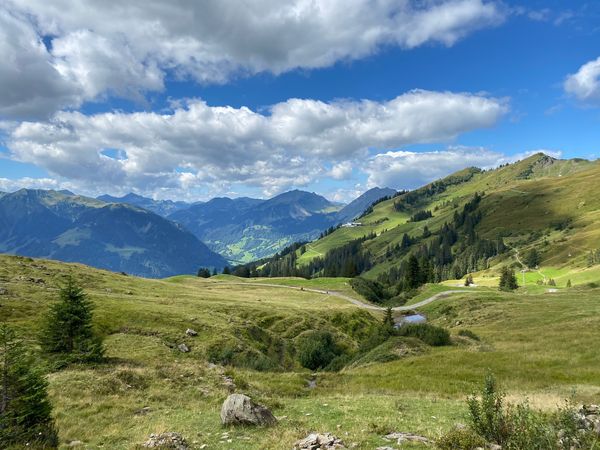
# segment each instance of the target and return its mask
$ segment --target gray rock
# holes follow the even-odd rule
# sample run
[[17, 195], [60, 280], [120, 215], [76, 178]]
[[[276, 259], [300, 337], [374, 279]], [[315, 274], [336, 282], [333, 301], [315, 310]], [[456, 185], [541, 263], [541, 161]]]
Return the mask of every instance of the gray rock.
[[294, 450], [325, 450], [344, 449], [346, 448], [342, 440], [335, 436], [329, 433], [319, 434], [321, 433], [312, 433], [305, 438], [298, 441], [294, 444]]
[[182, 343], [183, 344], [179, 344], [178, 347], [177, 347], [180, 352], [186, 353], [190, 351], [186, 344]]
[[389, 434], [385, 436], [385, 439], [392, 440], [397, 440], [397, 444], [402, 444], [406, 442], [418, 442], [428, 444], [432, 442], [428, 438], [410, 433], [400, 432], [395, 432]]
[[0, 295], [8, 295], [8, 290], [4, 288], [0, 288]]
[[195, 330], [188, 328], [186, 331], [186, 335], [194, 337], [198, 335], [198, 334]]
[[188, 445], [186, 441], [179, 433], [169, 432], [158, 434], [151, 434], [149, 438], [142, 446], [146, 448], [158, 448], [162, 449], [185, 450], [189, 449]]
[[271, 426], [276, 424], [277, 420], [267, 408], [252, 401], [250, 397], [242, 394], [230, 394], [223, 404], [220, 415], [223, 425], [246, 425]]

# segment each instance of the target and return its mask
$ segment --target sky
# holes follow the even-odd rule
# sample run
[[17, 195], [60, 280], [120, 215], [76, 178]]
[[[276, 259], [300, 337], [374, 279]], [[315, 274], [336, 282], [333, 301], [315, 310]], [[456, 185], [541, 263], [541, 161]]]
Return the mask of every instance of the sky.
[[314, 191], [336, 201], [348, 201], [373, 186], [409, 190], [468, 166], [489, 168], [542, 151], [556, 157], [600, 158], [600, 2], [569, 0], [301, 0], [107, 1], [81, 0], [0, 0], [0, 192], [24, 188], [67, 189], [85, 195], [136, 193], [154, 198], [194, 201], [220, 196], [269, 197], [291, 189]]

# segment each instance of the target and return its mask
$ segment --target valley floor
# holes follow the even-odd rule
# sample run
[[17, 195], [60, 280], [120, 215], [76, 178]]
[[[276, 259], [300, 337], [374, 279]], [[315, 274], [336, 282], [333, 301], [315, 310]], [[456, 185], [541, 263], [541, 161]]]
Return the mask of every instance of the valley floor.
[[[600, 339], [600, 289], [576, 287], [553, 293], [525, 289], [513, 294], [503, 294], [490, 287], [478, 287], [419, 307], [430, 322], [449, 328], [456, 344], [385, 363], [375, 363], [339, 372], [312, 372], [295, 367], [261, 371], [210, 364], [206, 358], [216, 345], [229, 342], [249, 331], [263, 337], [260, 343], [270, 355], [270, 338], [292, 339], [302, 328], [335, 327], [347, 336], [356, 336], [372, 315], [379, 319], [382, 312], [361, 310], [345, 299], [308, 290], [338, 291], [357, 299], [343, 279], [316, 280], [276, 279], [248, 283], [243, 280], [221, 276], [206, 280], [193, 277], [177, 277], [165, 280], [146, 280], [75, 265], [0, 255], [0, 285], [5, 291], [0, 297], [0, 318], [16, 327], [33, 346], [42, 314], [56, 297], [58, 286], [68, 273], [77, 278], [96, 305], [95, 315], [98, 327], [105, 336], [109, 362], [94, 367], [76, 366], [49, 374], [51, 397], [63, 447], [80, 440], [81, 448], [130, 449], [144, 442], [152, 432], [173, 431], [181, 433], [195, 449], [290, 449], [294, 442], [312, 431], [331, 432], [361, 450], [396, 444], [381, 437], [391, 431], [415, 432], [434, 439], [459, 422], [466, 422], [465, 397], [478, 389], [486, 373], [492, 372], [513, 401], [528, 399], [533, 406], [553, 410], [566, 400], [600, 403], [600, 359], [597, 352]], [[222, 428], [219, 418], [220, 405], [233, 387], [271, 408], [281, 423], [272, 429]], [[479, 341], [459, 338], [458, 331], [467, 329], [479, 336]], [[191, 351], [181, 354], [176, 346], [184, 341]], [[198, 331], [198, 337], [185, 336], [187, 327]], [[453, 288], [434, 286], [431, 294]], [[277, 284], [301, 287], [305, 290], [280, 288]], [[311, 379], [317, 380], [314, 389], [308, 385]]]

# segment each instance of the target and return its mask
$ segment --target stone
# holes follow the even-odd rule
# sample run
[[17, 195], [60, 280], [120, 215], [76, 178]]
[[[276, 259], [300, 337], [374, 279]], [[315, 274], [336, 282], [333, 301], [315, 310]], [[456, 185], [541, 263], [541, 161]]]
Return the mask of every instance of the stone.
[[70, 441], [67, 445], [69, 447], [77, 447], [83, 445], [83, 442], [79, 440], [72, 440], [74, 441]]
[[178, 347], [177, 347], [180, 352], [185, 353], [189, 352], [190, 350], [187, 346], [186, 344], [182, 343], [183, 344], [179, 344]]
[[305, 438], [298, 441], [294, 444], [294, 450], [325, 450], [344, 449], [346, 448], [342, 440], [335, 436], [329, 433], [319, 434], [321, 433], [312, 433]]
[[392, 440], [397, 440], [397, 444], [402, 444], [406, 442], [417, 442], [426, 444], [430, 444], [432, 442], [428, 438], [410, 433], [400, 432], [395, 432], [389, 434], [385, 436], [385, 439]]
[[244, 425], [271, 426], [276, 424], [277, 420], [268, 408], [253, 402], [251, 398], [243, 394], [230, 394], [223, 403], [220, 416], [223, 425]]
[[4, 288], [0, 288], [0, 295], [8, 295], [8, 290]]
[[159, 434], [151, 434], [149, 438], [142, 446], [146, 448], [158, 448], [162, 449], [185, 450], [189, 449], [188, 445], [186, 441], [179, 433], [171, 432], [166, 432]]
[[188, 328], [186, 331], [186, 335], [194, 337], [198, 335], [198, 334], [195, 330]]

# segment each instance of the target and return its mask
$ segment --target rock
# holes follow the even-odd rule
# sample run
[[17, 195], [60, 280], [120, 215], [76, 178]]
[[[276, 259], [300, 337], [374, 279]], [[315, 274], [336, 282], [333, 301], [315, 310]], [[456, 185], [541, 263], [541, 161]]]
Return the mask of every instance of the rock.
[[186, 344], [182, 343], [183, 344], [179, 344], [178, 347], [177, 347], [180, 352], [185, 353], [189, 352], [190, 350], [187, 346]]
[[233, 393], [236, 389], [236, 386], [234, 381], [231, 377], [223, 375], [222, 377], [223, 381], [223, 384], [227, 389], [229, 393]]
[[8, 295], [8, 290], [4, 288], [0, 288], [0, 295]]
[[489, 444], [489, 450], [502, 450], [502, 446], [501, 446], [497, 444]]
[[394, 448], [386, 446], [382, 447], [377, 447], [376, 450], [395, 450]]
[[77, 447], [83, 445], [83, 442], [79, 440], [72, 440], [74, 441], [70, 441], [67, 445], [69, 447]]
[[223, 403], [220, 416], [223, 425], [246, 425], [269, 426], [277, 424], [277, 420], [267, 408], [252, 401], [250, 397], [242, 394], [230, 394]]
[[312, 433], [305, 438], [296, 442], [294, 445], [294, 450], [323, 450], [344, 449], [346, 448], [342, 440], [335, 436], [329, 433], [320, 434], [318, 433]]
[[385, 439], [392, 440], [397, 440], [397, 444], [402, 444], [405, 442], [418, 442], [428, 444], [432, 442], [428, 438], [410, 433], [400, 432], [394, 432], [396, 433], [391, 433], [385, 436]]
[[142, 446], [146, 448], [174, 449], [175, 450], [188, 450], [188, 445], [186, 441], [179, 433], [171, 432], [167, 432], [159, 434], [151, 434], [148, 440]]
[[186, 331], [186, 335], [194, 337], [198, 335], [198, 334], [195, 330], [188, 328]]

